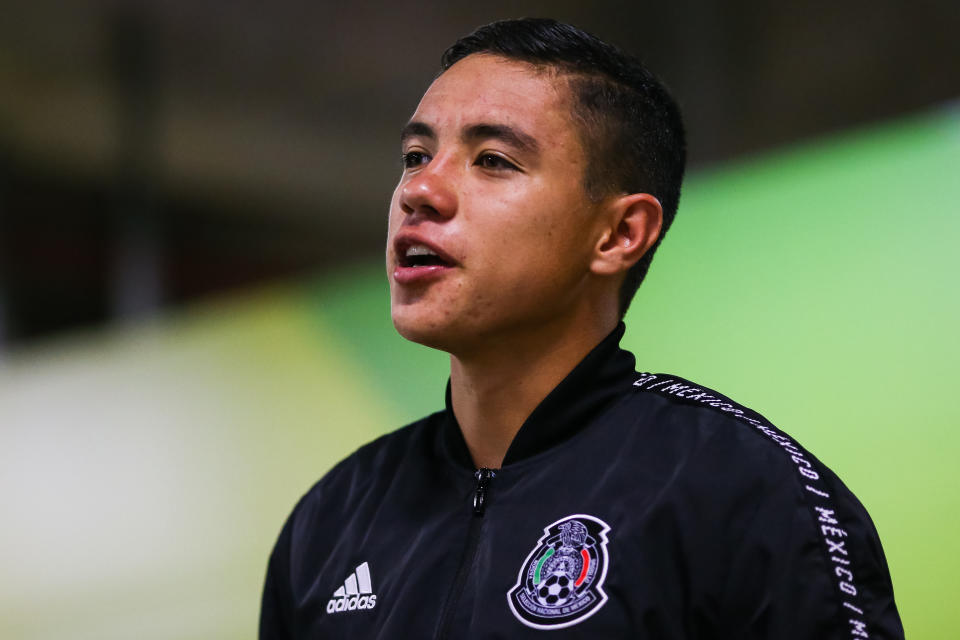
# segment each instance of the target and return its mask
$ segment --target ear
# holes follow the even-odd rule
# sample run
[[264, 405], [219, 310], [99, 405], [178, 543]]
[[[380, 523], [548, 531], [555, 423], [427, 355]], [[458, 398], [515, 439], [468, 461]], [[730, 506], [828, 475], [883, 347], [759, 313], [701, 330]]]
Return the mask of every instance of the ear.
[[607, 217], [608, 225], [598, 242], [591, 265], [591, 272], [600, 275], [612, 275], [626, 271], [637, 262], [653, 246], [659, 235], [663, 217], [661, 204], [657, 198], [649, 194], [635, 193], [617, 197], [607, 205]]

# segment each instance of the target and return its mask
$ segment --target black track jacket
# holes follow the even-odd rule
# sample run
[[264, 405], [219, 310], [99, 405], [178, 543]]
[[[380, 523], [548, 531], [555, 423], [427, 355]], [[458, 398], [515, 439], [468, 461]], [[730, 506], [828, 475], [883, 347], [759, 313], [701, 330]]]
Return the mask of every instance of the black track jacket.
[[447, 409], [369, 443], [335, 467], [302, 498], [284, 526], [269, 561], [260, 621], [260, 640], [312, 639], [562, 638], [678, 640], [683, 639], [886, 639], [903, 637], [886, 562], [874, 526], [861, 504], [829, 469], [763, 417], [717, 393], [674, 376], [634, 372], [634, 356], [618, 347], [624, 328], [621, 323], [542, 402], [520, 428], [499, 470], [474, 469], [447, 397]]

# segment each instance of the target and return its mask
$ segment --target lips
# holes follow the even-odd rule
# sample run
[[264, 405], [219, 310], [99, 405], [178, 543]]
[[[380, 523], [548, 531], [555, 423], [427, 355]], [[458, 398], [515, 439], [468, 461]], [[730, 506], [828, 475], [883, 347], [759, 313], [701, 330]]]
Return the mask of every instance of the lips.
[[394, 241], [394, 252], [396, 260], [396, 265], [393, 275], [395, 281], [399, 284], [409, 284], [429, 282], [443, 276], [458, 264], [452, 257], [436, 244], [414, 233], [403, 233], [398, 235]]

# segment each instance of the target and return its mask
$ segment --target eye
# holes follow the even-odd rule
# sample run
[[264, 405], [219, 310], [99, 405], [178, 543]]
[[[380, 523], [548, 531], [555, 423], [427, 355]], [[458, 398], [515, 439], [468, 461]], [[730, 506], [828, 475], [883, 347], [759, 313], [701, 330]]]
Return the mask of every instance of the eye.
[[511, 170], [515, 171], [519, 170], [517, 166], [501, 156], [490, 153], [484, 153], [479, 156], [475, 162], [475, 165], [486, 169], [501, 170]]
[[427, 163], [432, 158], [428, 154], [418, 151], [412, 151], [401, 154], [402, 164], [405, 169], [412, 169]]

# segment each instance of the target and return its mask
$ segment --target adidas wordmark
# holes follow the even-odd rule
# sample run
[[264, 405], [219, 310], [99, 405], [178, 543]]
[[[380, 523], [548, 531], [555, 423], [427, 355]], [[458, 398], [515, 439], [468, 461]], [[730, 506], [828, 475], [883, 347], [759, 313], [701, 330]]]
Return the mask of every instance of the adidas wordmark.
[[328, 602], [326, 608], [327, 613], [334, 613], [364, 609], [371, 609], [375, 607], [377, 596], [372, 593], [372, 586], [368, 562], [364, 562], [355, 568], [354, 572], [347, 577], [343, 585], [338, 588]]

